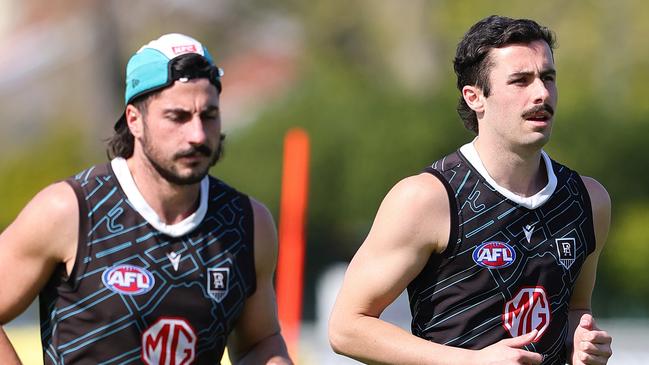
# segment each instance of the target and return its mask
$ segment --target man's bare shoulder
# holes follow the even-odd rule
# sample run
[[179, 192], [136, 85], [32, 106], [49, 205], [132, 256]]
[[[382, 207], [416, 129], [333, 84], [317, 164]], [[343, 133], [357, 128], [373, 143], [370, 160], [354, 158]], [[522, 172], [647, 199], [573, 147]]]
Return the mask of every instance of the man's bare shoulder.
[[272, 215], [267, 207], [262, 203], [253, 197], [249, 197], [253, 213], [255, 220], [266, 225], [274, 225], [274, 220]]
[[64, 260], [73, 259], [70, 252], [76, 247], [76, 239], [78, 235], [78, 204], [76, 196], [71, 186], [63, 181], [48, 186], [36, 194], [20, 213], [15, 220], [3, 233], [3, 241], [10, 241], [19, 245], [24, 249], [54, 257], [49, 257]]
[[[50, 276], [57, 264], [64, 263], [70, 273], [76, 253], [78, 230], [78, 205], [75, 193], [67, 183], [57, 183], [47, 187], [38, 193], [25, 207], [18, 216], [0, 235], [0, 262], [12, 264], [10, 265], [0, 265], [0, 277], [12, 277], [11, 282], [0, 283], [0, 290], [3, 294], [0, 300], [0, 322], [4, 323], [14, 318], [31, 303]], [[15, 267], [21, 271], [21, 275], [15, 276]]]
[[438, 178], [431, 174], [427, 173], [421, 173], [421, 174], [410, 176], [401, 180], [391, 189], [386, 198], [393, 201], [398, 205], [402, 205], [404, 209], [412, 210], [418, 213], [434, 214], [441, 213], [448, 213], [449, 205], [448, 196], [445, 186]]
[[589, 193], [590, 198], [593, 209], [597, 209], [606, 208], [610, 209], [611, 203], [610, 197], [607, 191], [604, 186], [592, 177], [585, 176], [581, 176], [583, 182], [586, 188]]
[[277, 233], [273, 216], [269, 210], [265, 205], [254, 198], [250, 197], [250, 201], [254, 218], [255, 232], [255, 245], [262, 244], [272, 249], [272, 246], [277, 246], [277, 238], [276, 240]]
[[68, 220], [71, 214], [77, 214], [79, 209], [76, 195], [72, 187], [66, 182], [58, 182], [48, 186], [39, 192], [30, 202], [27, 207], [28, 208], [36, 210], [35, 214], [45, 214], [49, 217], [55, 219]]
[[601, 251], [606, 241], [608, 234], [610, 225], [611, 213], [611, 200], [606, 188], [596, 180], [590, 177], [582, 176], [582, 180], [589, 194], [593, 215], [593, 219], [595, 230], [597, 246], [597, 251]]
[[48, 208], [53, 210], [53, 213], [61, 213], [66, 214], [78, 210], [78, 205], [76, 195], [70, 184], [62, 181], [51, 184], [39, 192], [34, 198], [30, 204], [34, 203]]
[[425, 251], [431, 252], [441, 252], [446, 246], [450, 231], [450, 206], [447, 193], [443, 183], [434, 175], [427, 173], [421, 173], [401, 180], [388, 192], [381, 205], [369, 237], [375, 239], [379, 236], [392, 237], [391, 242], [399, 245], [407, 242], [413, 248], [426, 245]]
[[250, 198], [254, 220], [254, 241], [255, 263], [258, 274], [265, 273], [271, 275], [274, 271], [277, 259], [278, 249], [277, 232], [272, 214], [264, 204], [251, 197]]
[[589, 194], [591, 204], [596, 224], [598, 223], [597, 221], [602, 219], [607, 220], [610, 218], [611, 202], [610, 196], [604, 186], [594, 179], [590, 177], [582, 176], [582, 180]]

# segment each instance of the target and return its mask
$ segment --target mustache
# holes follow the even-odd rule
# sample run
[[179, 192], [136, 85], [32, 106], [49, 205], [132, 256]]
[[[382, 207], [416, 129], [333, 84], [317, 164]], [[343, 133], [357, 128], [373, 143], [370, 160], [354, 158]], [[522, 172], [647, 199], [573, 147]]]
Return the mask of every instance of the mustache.
[[187, 150], [176, 153], [174, 157], [177, 158], [189, 157], [197, 155], [202, 155], [208, 157], [212, 156], [213, 152], [213, 150], [207, 146], [205, 145], [196, 145], [198, 146], [193, 146]]
[[522, 114], [523, 119], [526, 119], [531, 118], [536, 114], [540, 112], [546, 112], [550, 114], [550, 116], [553, 116], [554, 112], [554, 110], [550, 105], [546, 104], [542, 104], [533, 107], [526, 111]]

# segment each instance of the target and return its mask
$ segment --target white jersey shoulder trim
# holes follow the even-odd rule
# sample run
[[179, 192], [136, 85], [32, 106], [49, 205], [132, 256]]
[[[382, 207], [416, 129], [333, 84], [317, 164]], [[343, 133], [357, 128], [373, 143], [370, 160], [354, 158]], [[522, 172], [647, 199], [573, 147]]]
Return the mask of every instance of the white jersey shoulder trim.
[[131, 174], [125, 159], [119, 157], [111, 160], [111, 166], [116, 176], [119, 183], [133, 207], [141, 216], [157, 230], [164, 234], [173, 237], [178, 237], [187, 234], [196, 228], [203, 220], [207, 212], [209, 180], [207, 176], [202, 179], [200, 185], [200, 200], [198, 209], [189, 216], [180, 222], [170, 225], [163, 222], [157, 214], [146, 201], [138, 189]]
[[546, 186], [534, 195], [527, 197], [520, 196], [501, 186], [489, 175], [481, 160], [473, 143], [467, 143], [460, 148], [460, 152], [487, 182], [497, 191], [508, 199], [528, 209], [535, 209], [543, 205], [552, 195], [556, 189], [557, 183], [557, 179], [552, 167], [552, 163], [548, 155], [544, 151], [540, 151], [545, 164], [548, 175], [548, 182]]

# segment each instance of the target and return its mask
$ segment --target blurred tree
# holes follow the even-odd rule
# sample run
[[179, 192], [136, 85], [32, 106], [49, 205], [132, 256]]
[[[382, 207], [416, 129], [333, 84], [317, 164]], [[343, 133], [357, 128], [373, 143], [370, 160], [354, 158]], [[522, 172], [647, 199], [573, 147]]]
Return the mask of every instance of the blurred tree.
[[[649, 263], [644, 236], [649, 235], [647, 222], [649, 207], [649, 171], [646, 167], [649, 104], [642, 91], [649, 82], [649, 56], [645, 38], [649, 31], [649, 3], [637, 0], [569, 2], [553, 0], [535, 4], [505, 0], [488, 2], [363, 0], [354, 2], [337, 0], [309, 2], [280, 0], [270, 5], [262, 0], [197, 2], [192, 7], [170, 0], [155, 10], [150, 3], [112, 2], [117, 21], [132, 17], [138, 20], [115, 28], [119, 44], [132, 51], [141, 41], [171, 30], [190, 33], [218, 47], [219, 58], [252, 41], [242, 30], [253, 27], [263, 36], [265, 14], [279, 14], [297, 19], [305, 47], [299, 68], [300, 78], [293, 90], [268, 108], [245, 128], [232, 130], [226, 141], [226, 158], [213, 169], [215, 174], [268, 204], [277, 217], [283, 133], [290, 127], [300, 125], [310, 133], [313, 147], [309, 212], [307, 274], [307, 316], [312, 309], [314, 279], [329, 262], [350, 259], [368, 231], [376, 209], [391, 185], [473, 138], [463, 127], [454, 110], [458, 96], [451, 64], [457, 42], [469, 26], [482, 17], [493, 14], [532, 18], [552, 28], [558, 34], [559, 48], [555, 51], [560, 97], [553, 138], [547, 149], [551, 156], [584, 174], [595, 177], [607, 187], [614, 205], [613, 219], [608, 246], [602, 257], [594, 305], [599, 314], [649, 314], [649, 284], [643, 270]], [[34, 192], [57, 179], [64, 178], [91, 163], [104, 160], [77, 143], [82, 136], [75, 124], [61, 125], [55, 115], [51, 132], [19, 153], [5, 154], [0, 162], [0, 189], [6, 197], [0, 216], [0, 229], [6, 226]], [[117, 11], [129, 7], [128, 15]]]
[[598, 294], [596, 304], [608, 313], [620, 317], [649, 317], [649, 276], [646, 272], [649, 253], [649, 246], [646, 239], [648, 233], [647, 224], [649, 220], [649, 200], [643, 199], [616, 210], [618, 214], [613, 220], [617, 227], [610, 236], [609, 243], [604, 252], [598, 282]]
[[[556, 2], [541, 5], [531, 14], [528, 5], [507, 1], [471, 6], [461, 2], [412, 2], [401, 12], [389, 2], [352, 2], [333, 1], [293, 5], [295, 13], [304, 19], [307, 49], [302, 65], [302, 80], [283, 101], [266, 110], [250, 128], [238, 131], [229, 138], [228, 157], [215, 171], [269, 204], [277, 212], [280, 172], [281, 142], [284, 131], [295, 125], [301, 125], [311, 134], [313, 153], [309, 214], [307, 280], [311, 282], [329, 261], [349, 259], [363, 240], [376, 210], [387, 190], [399, 179], [418, 172], [426, 165], [471, 139], [472, 135], [464, 130], [455, 112], [457, 97], [451, 63], [456, 44], [468, 26], [480, 18], [493, 13], [534, 18], [558, 32], [559, 47], [555, 53], [559, 70], [560, 106], [553, 138], [547, 149], [553, 157], [585, 174], [598, 178], [608, 189], [614, 202], [614, 217], [609, 246], [616, 247], [628, 238], [630, 224], [620, 223], [618, 214], [624, 215], [629, 204], [649, 194], [647, 170], [633, 167], [643, 166], [647, 150], [642, 139], [649, 131], [646, 120], [639, 117], [647, 107], [620, 98], [633, 90], [635, 81], [628, 71], [616, 78], [614, 70], [649, 61], [649, 55], [619, 44], [612, 47], [620, 52], [630, 50], [629, 58], [599, 57], [600, 53], [621, 34], [639, 40], [639, 35], [630, 31], [638, 25], [620, 23], [615, 34], [604, 30], [618, 19], [607, 13], [608, 25], [599, 18], [609, 10], [606, 5], [584, 8]], [[428, 42], [418, 43], [427, 50], [407, 56], [428, 58], [436, 71], [419, 69], [424, 87], [413, 87], [394, 64], [391, 53], [403, 51], [398, 42], [411, 42], [406, 38], [418, 18], [423, 18], [425, 26], [416, 30], [427, 33]], [[618, 307], [607, 306], [605, 295], [619, 278], [612, 268], [620, 263], [621, 257], [608, 254], [610, 247], [601, 259], [600, 280], [595, 295], [595, 305], [600, 314], [613, 315]], [[615, 80], [617, 91], [606, 90], [598, 78], [602, 71]], [[646, 313], [649, 302], [635, 300], [636, 313]], [[636, 69], [640, 81], [649, 74], [649, 68]], [[647, 257], [639, 256], [637, 262], [648, 263]], [[629, 107], [621, 111], [615, 107], [618, 103]], [[622, 287], [621, 296], [630, 288]], [[394, 14], [392, 20], [382, 14]], [[634, 225], [636, 230], [649, 230]]]
[[85, 134], [74, 125], [62, 123], [56, 127], [52, 126], [51, 131], [43, 134], [41, 140], [33, 142], [28, 149], [24, 149], [11, 155], [5, 155], [0, 161], [0, 190], [3, 194], [3, 207], [0, 211], [0, 231], [7, 227], [15, 218], [18, 213], [35, 194], [49, 184], [64, 179], [86, 167], [93, 157], [78, 146], [85, 144], [80, 142]]

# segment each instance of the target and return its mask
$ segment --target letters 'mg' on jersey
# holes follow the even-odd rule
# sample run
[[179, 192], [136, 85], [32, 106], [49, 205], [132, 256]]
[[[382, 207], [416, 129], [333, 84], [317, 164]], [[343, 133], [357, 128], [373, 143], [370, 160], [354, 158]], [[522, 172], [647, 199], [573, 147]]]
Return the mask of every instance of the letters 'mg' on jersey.
[[142, 335], [142, 359], [146, 365], [174, 364], [177, 365], [188, 365], [192, 363], [196, 356], [196, 351], [197, 337], [194, 330], [186, 320], [179, 318], [174, 318], [162, 317], [145, 331]]
[[595, 249], [595, 242], [590, 201], [586, 189], [577, 173], [547, 158], [546, 162], [556, 177], [556, 188], [539, 207], [529, 208], [509, 199], [487, 181], [460, 150], [431, 165], [426, 171], [440, 179], [446, 187], [450, 202], [452, 230], [447, 249], [441, 254], [432, 256], [422, 271], [408, 286], [412, 316], [412, 333], [418, 336], [442, 344], [471, 349], [480, 349], [504, 339], [528, 333], [534, 329], [539, 329], [538, 337], [526, 349], [544, 354], [544, 364], [564, 363], [568, 308], [572, 288], [585, 258]]
[[503, 316], [503, 325], [513, 338], [532, 332], [535, 328], [539, 331], [533, 342], [538, 342], [545, 332], [549, 325], [551, 313], [549, 304], [544, 287], [536, 287], [534, 288], [523, 288], [509, 301], [505, 305]]
[[157, 230], [134, 208], [111, 165], [102, 165], [83, 172], [68, 181], [78, 196], [80, 212], [80, 236], [74, 269], [69, 278], [56, 275], [39, 294], [44, 364], [100, 363], [111, 364], [213, 364], [218, 362], [224, 350], [227, 336], [238, 319], [246, 300], [254, 291], [256, 285], [252, 237], [253, 227], [252, 209], [248, 197], [210, 176], [205, 217], [192, 231], [178, 237], [171, 237]]

